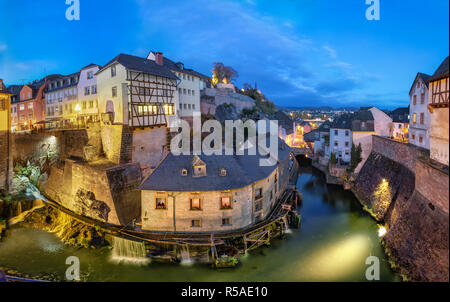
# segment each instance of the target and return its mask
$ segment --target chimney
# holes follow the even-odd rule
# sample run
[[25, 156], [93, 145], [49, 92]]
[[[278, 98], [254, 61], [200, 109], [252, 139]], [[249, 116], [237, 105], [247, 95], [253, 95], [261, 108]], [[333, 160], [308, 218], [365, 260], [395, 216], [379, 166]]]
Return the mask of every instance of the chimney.
[[155, 55], [155, 61], [157, 64], [162, 66], [163, 64], [163, 53], [161, 52], [156, 52]]

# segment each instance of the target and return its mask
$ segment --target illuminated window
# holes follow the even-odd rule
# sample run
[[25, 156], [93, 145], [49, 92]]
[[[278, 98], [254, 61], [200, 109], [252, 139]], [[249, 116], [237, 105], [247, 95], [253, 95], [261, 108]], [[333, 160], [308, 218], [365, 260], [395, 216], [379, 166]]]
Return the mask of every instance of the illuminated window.
[[201, 210], [201, 199], [199, 198], [191, 198], [190, 201], [190, 210]]
[[413, 123], [416, 123], [417, 121], [417, 114], [415, 113], [413, 113]]
[[419, 136], [419, 143], [422, 143], [423, 141], [423, 137], [421, 136]]
[[187, 176], [188, 174], [188, 170], [186, 169], [182, 169], [181, 172], [182, 177], [183, 176]]
[[201, 227], [201, 220], [199, 219], [195, 219], [197, 220], [192, 220], [191, 222], [191, 226], [194, 227]]
[[221, 197], [220, 200], [220, 209], [230, 209], [232, 208], [231, 197]]
[[33, 103], [29, 103], [28, 105], [28, 109], [33, 109]]
[[220, 169], [220, 176], [226, 176], [227, 174], [227, 173], [226, 169]]
[[227, 226], [231, 225], [231, 218], [222, 218], [222, 225]]
[[159, 196], [155, 198], [155, 208], [158, 209], [165, 209], [163, 210], [167, 209], [167, 198], [165, 197], [159, 197]]

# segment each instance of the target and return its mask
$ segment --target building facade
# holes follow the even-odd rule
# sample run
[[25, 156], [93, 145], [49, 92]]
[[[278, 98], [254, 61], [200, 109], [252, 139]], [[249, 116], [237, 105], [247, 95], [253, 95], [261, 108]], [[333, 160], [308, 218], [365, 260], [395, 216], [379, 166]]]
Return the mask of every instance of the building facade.
[[207, 77], [191, 69], [185, 68], [184, 63], [180, 62], [176, 63], [168, 58], [164, 57], [162, 52], [156, 52], [152, 51], [148, 54], [147, 59], [157, 62], [160, 62], [164, 66], [171, 70], [177, 77], [179, 79], [176, 93], [175, 94], [175, 101], [177, 112], [179, 117], [192, 123], [193, 113], [201, 113], [200, 100], [200, 91], [207, 87], [207, 82]]
[[334, 154], [338, 163], [345, 164], [349, 163], [351, 158], [350, 154], [352, 142], [352, 133], [351, 126], [352, 116], [349, 114], [343, 114], [334, 120], [330, 128], [330, 144], [328, 158], [332, 158], [332, 154]]
[[409, 107], [404, 107], [398, 108], [392, 111], [390, 115], [392, 119], [392, 126], [390, 129], [390, 137], [396, 140], [403, 142], [408, 142], [409, 126], [409, 114], [410, 112]]
[[427, 108], [429, 100], [429, 95], [428, 80], [431, 76], [418, 72], [410, 90], [410, 111], [409, 134], [409, 143], [426, 149], [430, 149], [430, 114]]
[[11, 97], [11, 131], [14, 132], [17, 130], [18, 123], [19, 119], [18, 114], [18, 104], [20, 101], [20, 92], [22, 89], [23, 85], [12, 85], [7, 88], [7, 90], [12, 94]]
[[12, 174], [12, 156], [11, 152], [12, 148], [11, 127], [11, 104], [10, 98], [12, 94], [7, 90], [4, 84], [2, 79], [0, 79], [0, 155], [0, 191], [9, 191], [10, 186], [10, 182]]
[[65, 128], [65, 127], [70, 128], [77, 126], [77, 105], [78, 89], [77, 87], [79, 79], [79, 72], [65, 76], [61, 75], [52, 75], [48, 76], [48, 84], [45, 90], [46, 108], [46, 119], [47, 125], [51, 127], [55, 126]]
[[258, 164], [258, 156], [242, 155], [244, 156], [213, 155], [207, 156], [185, 155], [175, 156], [170, 153], [153, 174], [148, 177], [140, 187], [142, 204], [142, 226], [143, 230], [178, 232], [216, 232], [242, 229], [250, 226], [266, 218], [276, 204], [277, 199], [287, 187], [292, 169], [296, 169], [296, 160], [292, 157], [290, 147], [281, 147], [280, 143], [279, 162], [276, 166], [262, 167]]
[[45, 77], [44, 79], [23, 85], [19, 93], [19, 101], [16, 101], [17, 109], [17, 123], [16, 130], [19, 131], [27, 130], [31, 130], [44, 127], [43, 123], [45, 119], [45, 100], [44, 91], [47, 85], [47, 80]]
[[98, 65], [91, 63], [85, 67], [80, 70], [79, 79], [77, 86], [78, 95], [77, 100], [75, 107], [75, 110], [77, 114], [77, 121], [82, 124], [86, 124], [90, 122], [95, 122], [99, 121], [98, 101], [97, 96], [97, 90], [98, 92], [97, 84], [96, 73], [101, 67]]
[[449, 165], [449, 57], [447, 57], [429, 80], [429, 94], [428, 107], [431, 119], [430, 126], [430, 158], [447, 166]]

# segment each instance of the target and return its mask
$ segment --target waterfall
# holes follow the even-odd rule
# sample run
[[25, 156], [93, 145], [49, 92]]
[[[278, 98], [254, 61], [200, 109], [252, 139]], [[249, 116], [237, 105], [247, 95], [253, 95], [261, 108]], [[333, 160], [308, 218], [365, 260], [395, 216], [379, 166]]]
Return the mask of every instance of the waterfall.
[[118, 237], [112, 237], [112, 255], [111, 259], [115, 262], [120, 262], [138, 264], [147, 264], [150, 260], [146, 255], [145, 245], [143, 242], [139, 242], [125, 239]]
[[182, 257], [181, 264], [183, 264], [188, 265], [193, 263], [193, 262], [190, 257], [189, 246], [186, 244], [181, 246], [181, 259]]
[[288, 221], [286, 216], [284, 216], [282, 220], [283, 220], [284, 228], [285, 228], [284, 231], [285, 234], [289, 234], [293, 232], [290, 230]]

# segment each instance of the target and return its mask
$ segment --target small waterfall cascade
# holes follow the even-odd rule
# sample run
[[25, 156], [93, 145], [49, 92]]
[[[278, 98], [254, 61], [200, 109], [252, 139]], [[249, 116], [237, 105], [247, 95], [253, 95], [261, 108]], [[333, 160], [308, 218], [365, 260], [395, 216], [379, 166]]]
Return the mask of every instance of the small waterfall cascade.
[[293, 233], [292, 232], [289, 227], [289, 223], [287, 218], [285, 215], [282, 220], [283, 220], [284, 229], [284, 233], [287, 234]]
[[190, 255], [189, 246], [186, 244], [181, 246], [181, 255], [182, 261], [181, 259], [181, 264], [185, 264], [189, 265], [189, 264], [193, 263], [193, 262], [190, 257]]
[[141, 242], [133, 241], [118, 237], [112, 237], [112, 255], [111, 259], [115, 262], [122, 263], [142, 264], [140, 265], [146, 264], [151, 260], [146, 257], [145, 243]]

